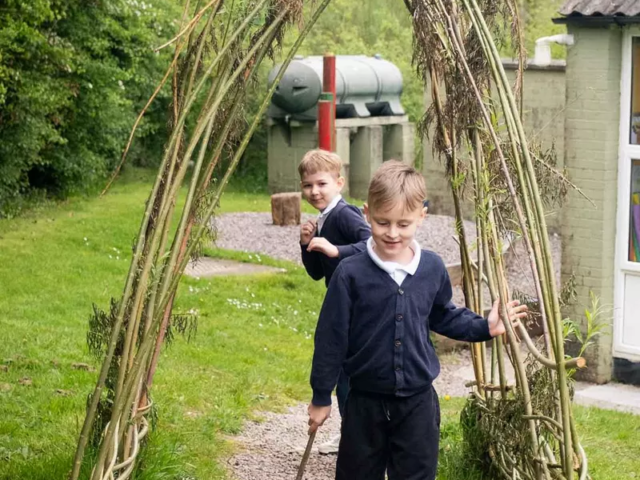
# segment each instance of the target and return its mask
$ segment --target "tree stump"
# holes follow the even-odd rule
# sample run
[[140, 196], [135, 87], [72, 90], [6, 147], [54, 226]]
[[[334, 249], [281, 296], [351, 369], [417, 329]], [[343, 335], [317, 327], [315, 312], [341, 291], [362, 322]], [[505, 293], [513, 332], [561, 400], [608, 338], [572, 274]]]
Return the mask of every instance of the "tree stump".
[[288, 192], [286, 193], [279, 193], [271, 196], [271, 202], [272, 220], [274, 225], [282, 226], [291, 225], [300, 225], [301, 221], [301, 192]]

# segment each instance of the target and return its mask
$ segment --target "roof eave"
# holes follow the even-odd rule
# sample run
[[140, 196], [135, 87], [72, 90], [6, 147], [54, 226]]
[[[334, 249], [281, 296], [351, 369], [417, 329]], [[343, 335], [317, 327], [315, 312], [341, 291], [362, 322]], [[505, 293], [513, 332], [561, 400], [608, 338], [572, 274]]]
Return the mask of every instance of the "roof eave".
[[561, 17], [552, 19], [553, 23], [556, 24], [575, 25], [587, 27], [603, 27], [613, 25], [617, 25], [621, 26], [633, 24], [640, 24], [640, 16], [593, 16], [571, 15], [569, 16]]

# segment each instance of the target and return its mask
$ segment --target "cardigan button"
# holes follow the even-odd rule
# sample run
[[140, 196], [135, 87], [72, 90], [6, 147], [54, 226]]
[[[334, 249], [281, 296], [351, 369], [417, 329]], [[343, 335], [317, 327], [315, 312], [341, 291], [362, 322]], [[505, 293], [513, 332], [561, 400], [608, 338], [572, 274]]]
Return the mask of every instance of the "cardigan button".
[[400, 340], [396, 340], [394, 343], [396, 347], [400, 347], [402, 343], [401, 342]]
[[404, 290], [401, 288], [399, 288], [398, 291], [399, 295], [403, 295], [404, 294]]
[[396, 316], [396, 320], [399, 322], [403, 320], [403, 315], [401, 314], [397, 314]]
[[396, 366], [395, 369], [397, 371], [401, 371], [402, 369], [402, 367], [400, 366]]

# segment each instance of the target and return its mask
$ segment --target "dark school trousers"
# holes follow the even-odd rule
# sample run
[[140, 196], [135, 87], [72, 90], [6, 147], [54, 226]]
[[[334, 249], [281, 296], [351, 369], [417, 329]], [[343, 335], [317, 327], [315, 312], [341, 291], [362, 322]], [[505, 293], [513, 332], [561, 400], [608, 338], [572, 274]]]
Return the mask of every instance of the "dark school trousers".
[[380, 396], [350, 390], [345, 413], [342, 418], [342, 431], [336, 469], [336, 480], [384, 480], [386, 471], [389, 480], [434, 480], [436, 476], [439, 445], [440, 413], [439, 401], [435, 389], [431, 388], [410, 397]]

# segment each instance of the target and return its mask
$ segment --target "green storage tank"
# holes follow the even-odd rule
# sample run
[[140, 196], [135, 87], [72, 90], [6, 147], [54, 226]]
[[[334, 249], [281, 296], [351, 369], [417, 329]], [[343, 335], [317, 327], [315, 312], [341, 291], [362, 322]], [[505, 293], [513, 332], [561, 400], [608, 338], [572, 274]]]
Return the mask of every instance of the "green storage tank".
[[[403, 86], [402, 74], [394, 64], [377, 55], [372, 57], [362, 56], [336, 56], [336, 118], [405, 115], [400, 102]], [[317, 105], [322, 89], [323, 67], [323, 57], [319, 56], [302, 57], [298, 56], [290, 63], [273, 96], [267, 115], [277, 120], [293, 119], [303, 121], [315, 121], [317, 117]], [[270, 87], [280, 68], [279, 64], [271, 70], [267, 79]]]

